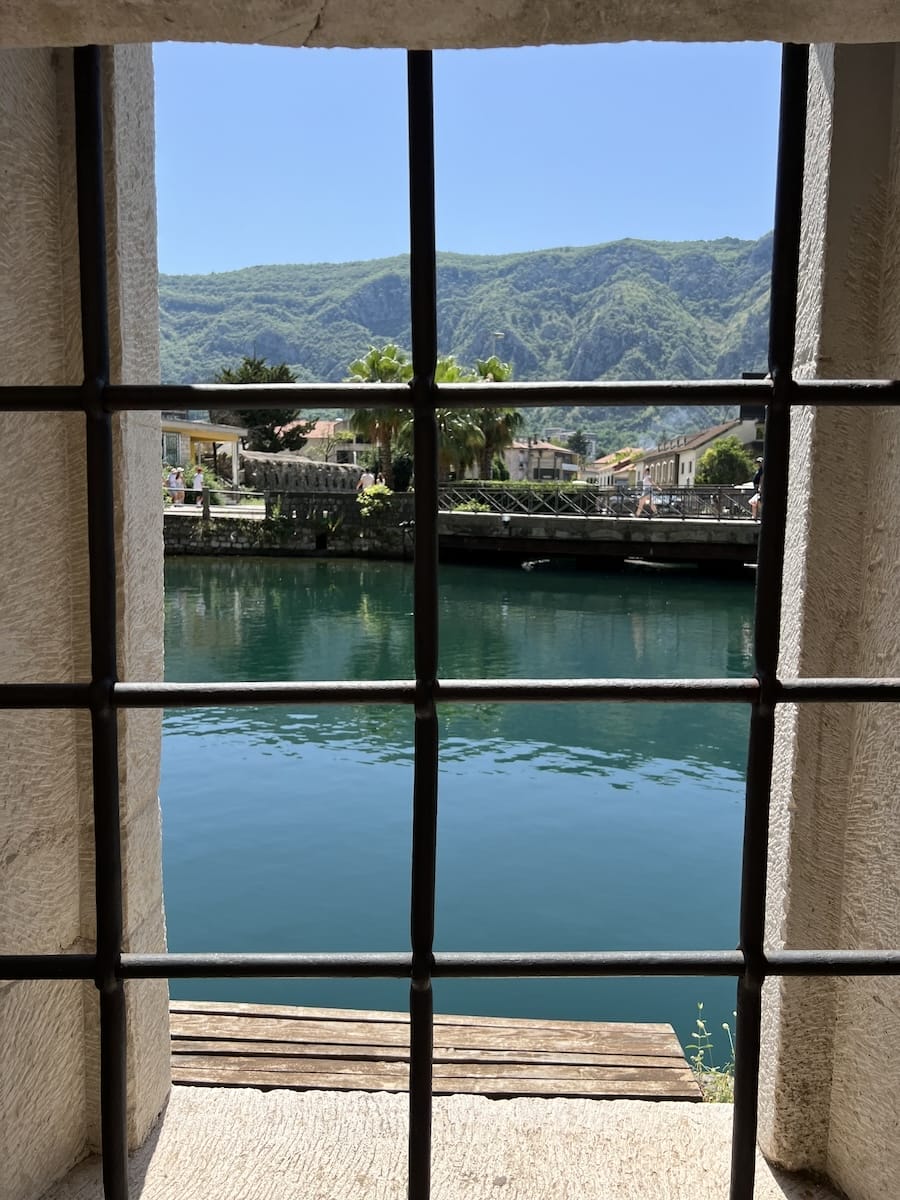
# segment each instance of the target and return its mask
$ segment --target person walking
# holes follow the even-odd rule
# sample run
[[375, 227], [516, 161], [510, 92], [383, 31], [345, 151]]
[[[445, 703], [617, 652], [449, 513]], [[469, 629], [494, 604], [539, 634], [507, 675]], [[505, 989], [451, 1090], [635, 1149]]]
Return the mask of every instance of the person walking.
[[650, 468], [646, 466], [642, 482], [642, 493], [636, 511], [636, 516], [641, 516], [645, 506], [649, 506], [649, 511], [650, 515], [655, 515], [656, 510], [652, 500], [652, 494], [654, 489], [654, 485], [651, 477]]
[[183, 504], [185, 496], [185, 481], [183, 471], [180, 467], [175, 471], [174, 490], [173, 496], [174, 504], [179, 505]]
[[174, 503], [175, 493], [177, 489], [177, 476], [175, 468], [172, 466], [167, 477], [167, 488], [169, 500]]
[[192, 481], [192, 488], [195, 498], [195, 503], [198, 507], [202, 505], [204, 481], [202, 467], [198, 464], [195, 469]]
[[357, 484], [357, 491], [364, 491], [375, 484], [375, 476], [369, 468], [365, 468]]

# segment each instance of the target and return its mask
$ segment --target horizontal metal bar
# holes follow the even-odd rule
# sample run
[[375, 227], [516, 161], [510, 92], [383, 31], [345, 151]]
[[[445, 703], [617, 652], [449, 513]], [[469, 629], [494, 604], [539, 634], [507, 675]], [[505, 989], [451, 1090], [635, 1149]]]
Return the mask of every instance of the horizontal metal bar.
[[[752, 703], [758, 695], [758, 680], [751, 677], [739, 679], [552, 679], [440, 680], [436, 686], [435, 699], [441, 703], [478, 702], [529, 703], [623, 702]], [[228, 684], [207, 683], [187, 684], [117, 684], [113, 690], [116, 707], [170, 707], [270, 705], [304, 702], [327, 704], [357, 703], [414, 704], [418, 698], [414, 680], [351, 682], [329, 681], [303, 683], [279, 682]], [[776, 700], [793, 702], [900, 702], [900, 679], [809, 678], [780, 681], [775, 685]]]
[[854, 702], [863, 703], [879, 702], [895, 703], [900, 702], [900, 678], [875, 679], [871, 678], [807, 678], [778, 681], [775, 687], [776, 700], [784, 702], [850, 703]]
[[[740, 950], [670, 950], [662, 951], [584, 952], [443, 952], [435, 954], [431, 975], [440, 978], [738, 976], [744, 971], [744, 956]], [[120, 973], [122, 978], [342, 978], [361, 977], [410, 978], [412, 953], [380, 953], [190, 954], [122, 954]], [[767, 976], [871, 976], [900, 974], [900, 949], [879, 950], [768, 950], [762, 961]], [[90, 979], [97, 968], [94, 954], [49, 954], [45, 955], [0, 955], [0, 979]]]
[[739, 950], [729, 951], [632, 951], [610, 952], [522, 952], [446, 953], [436, 954], [432, 974], [437, 978], [496, 978], [581, 977], [586, 978], [609, 977], [698, 975], [703, 976], [739, 976], [744, 968], [744, 956]]
[[894, 406], [900, 403], [900, 380], [881, 379], [877, 380], [837, 380], [793, 379], [791, 383], [793, 394], [788, 401], [790, 406], [808, 405], [827, 406]]
[[551, 679], [443, 680], [438, 682], [435, 698], [440, 702], [564, 703], [587, 702], [646, 702], [719, 703], [752, 702], [758, 693], [758, 684], [755, 678], [731, 679]]
[[411, 953], [299, 953], [239, 954], [218, 953], [198, 954], [123, 954], [122, 959], [122, 974], [124, 978], [358, 978], [378, 977], [409, 979], [411, 971]]
[[69, 953], [57, 954], [0, 954], [0, 980], [93, 980], [97, 970], [97, 957], [93, 954]]
[[18, 684], [0, 684], [0, 710], [31, 709], [77, 709], [90, 707], [91, 699], [91, 686], [87, 683], [20, 683]]
[[380, 384], [336, 383], [315, 384], [244, 384], [238, 385], [206, 384], [153, 386], [149, 385], [112, 385], [105, 390], [104, 399], [111, 408], [120, 410], [199, 409], [234, 408], [238, 406], [242, 409], [272, 408], [315, 409], [325, 406], [352, 409], [389, 408], [412, 408], [413, 396], [408, 383]]
[[[452, 408], [576, 406], [674, 406], [767, 403], [772, 391], [771, 379], [735, 380], [580, 382], [576, 381], [506, 382], [499, 388], [493, 384], [464, 384], [438, 385], [438, 406]], [[225, 385], [213, 384], [173, 385], [110, 385], [103, 389], [103, 407], [108, 411], [153, 411], [193, 408], [234, 408], [238, 392], [241, 407], [247, 409], [276, 407], [305, 408], [340, 407], [349, 409], [414, 406], [408, 384], [323, 383], [319, 384]], [[891, 406], [900, 404], [900, 380], [801, 380], [792, 382], [791, 406], [814, 405]], [[84, 411], [86, 400], [82, 388], [73, 386], [5, 386], [0, 387], [0, 412]]]
[[[442, 703], [498, 702], [503, 703], [647, 702], [718, 703], [753, 703], [759, 689], [756, 678], [734, 679], [548, 679], [445, 680], [438, 683], [435, 698]], [[117, 708], [191, 708], [307, 704], [416, 704], [417, 696], [415, 680], [389, 681], [328, 681], [310, 682], [270, 681], [255, 683], [115, 683], [112, 701]], [[900, 678], [814, 678], [778, 680], [773, 691], [778, 702], [839, 703], [900, 703]], [[0, 709], [74, 709], [90, 707], [91, 689], [88, 683], [44, 683], [40, 684], [0, 684]]]
[[[515, 703], [678, 701], [685, 702], [752, 702], [758, 689], [755, 678], [728, 680], [645, 680], [605, 679], [561, 680], [450, 680], [437, 683], [435, 699], [444, 703], [493, 701]], [[277, 682], [228, 684], [208, 683], [182, 684], [178, 683], [156, 684], [138, 683], [116, 684], [112, 700], [116, 707], [181, 707], [283, 705], [295, 703], [341, 704], [351, 703], [414, 704], [419, 700], [414, 680], [383, 682]]]
[[253, 683], [118, 683], [113, 690], [113, 704], [120, 708], [177, 708], [287, 705], [301, 703], [330, 704], [414, 704], [416, 699], [415, 681], [399, 680], [395, 681], [331, 681], [309, 682], [273, 681]]
[[[680, 951], [651, 951], [544, 953], [444, 953], [435, 955], [434, 977], [574, 977], [739, 976], [744, 972], [745, 959], [742, 951]], [[772, 976], [883, 975], [900, 974], [900, 950], [870, 951], [773, 951], [764, 956], [765, 973]]]
[[0, 389], [0, 412], [84, 412], [86, 405], [86, 395], [82, 386], [46, 386], [32, 385], [28, 386], [2, 385]]
[[767, 952], [764, 959], [766, 974], [774, 976], [859, 976], [900, 974], [900, 949], [879, 951], [873, 950], [784, 950]]

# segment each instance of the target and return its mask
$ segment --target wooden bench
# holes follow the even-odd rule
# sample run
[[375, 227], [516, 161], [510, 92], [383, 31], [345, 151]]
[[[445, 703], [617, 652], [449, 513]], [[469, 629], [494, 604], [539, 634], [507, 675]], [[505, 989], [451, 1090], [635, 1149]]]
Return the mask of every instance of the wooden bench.
[[[445, 1015], [434, 1016], [434, 1094], [471, 1093], [495, 1098], [521, 1096], [700, 1101], [701, 1092], [670, 1024], [637, 1024]], [[406, 1091], [408, 1086], [409, 1017], [402, 1013], [188, 1001], [171, 1002], [172, 1076], [174, 1084], [236, 1087], [382, 1091]]]

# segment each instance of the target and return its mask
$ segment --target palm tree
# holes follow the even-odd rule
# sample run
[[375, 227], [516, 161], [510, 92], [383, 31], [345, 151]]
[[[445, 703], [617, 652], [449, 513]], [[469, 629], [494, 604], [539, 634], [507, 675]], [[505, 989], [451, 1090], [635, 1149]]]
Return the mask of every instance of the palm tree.
[[435, 372], [435, 383], [444, 384], [475, 381], [478, 377], [468, 372], [458, 363], [453, 355], [442, 355], [437, 358]]
[[408, 359], [408, 355], [394, 344], [390, 343], [380, 349], [371, 345], [366, 355], [350, 364], [348, 380], [353, 382], [376, 383], [408, 381], [412, 376], [412, 365]]
[[436, 416], [438, 436], [438, 452], [439, 480], [446, 481], [452, 468], [459, 474], [462, 474], [478, 460], [484, 445], [484, 435], [470, 409], [436, 409]]
[[476, 360], [476, 379], [485, 382], [507, 382], [512, 376], [512, 365], [502, 361], [494, 354], [485, 360]]
[[[491, 408], [473, 410], [472, 415], [483, 433], [483, 444], [480, 456], [479, 474], [482, 479], [491, 480], [493, 459], [513, 442], [515, 435], [524, 424], [524, 419], [521, 413], [511, 408]], [[484, 382], [505, 382], [512, 376], [512, 366], [493, 355], [485, 360], [476, 360], [476, 378]]]
[[[440, 481], [446, 481], [451, 470], [462, 472], [477, 461], [483, 445], [483, 435], [470, 410], [439, 408], [435, 410], [438, 442], [438, 476]], [[413, 439], [413, 417], [410, 413], [399, 432], [399, 444], [410, 447]]]
[[[393, 486], [392, 443], [411, 415], [411, 410], [406, 408], [398, 409], [356, 409], [350, 417], [350, 427], [356, 435], [374, 443], [379, 447], [380, 466], [388, 486]], [[412, 366], [406, 354], [395, 345], [389, 343], [380, 349], [371, 345], [365, 357], [350, 363], [348, 381], [363, 383], [406, 382], [412, 377]]]

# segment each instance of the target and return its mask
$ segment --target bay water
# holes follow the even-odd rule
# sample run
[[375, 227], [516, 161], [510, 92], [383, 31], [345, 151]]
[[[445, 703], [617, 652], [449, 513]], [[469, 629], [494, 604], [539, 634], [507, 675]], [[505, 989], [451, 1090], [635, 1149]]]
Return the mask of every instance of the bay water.
[[[732, 948], [736, 946], [748, 709], [734, 704], [480, 704], [442, 706], [435, 949], [513, 951]], [[413, 717], [408, 706], [296, 706], [172, 711], [165, 714], [161, 790], [167, 930], [171, 951], [404, 951], [408, 949]], [[440, 673], [442, 678], [735, 677], [752, 673], [752, 580], [707, 578], [688, 570], [632, 567], [612, 573], [442, 565], [440, 572]], [[411, 679], [413, 672], [412, 570], [408, 564], [354, 561], [175, 558], [166, 561], [166, 678], [173, 681]], [[672, 1022], [685, 1045], [691, 1038], [699, 1000], [723, 1050], [721, 1026], [734, 1009], [735, 981], [696, 978], [641, 980], [436, 980], [435, 1011], [574, 1019]], [[405, 1010], [408, 984], [390, 980], [174, 980], [173, 997]]]

